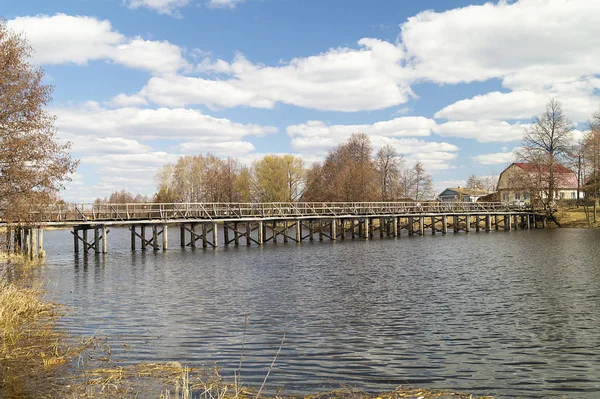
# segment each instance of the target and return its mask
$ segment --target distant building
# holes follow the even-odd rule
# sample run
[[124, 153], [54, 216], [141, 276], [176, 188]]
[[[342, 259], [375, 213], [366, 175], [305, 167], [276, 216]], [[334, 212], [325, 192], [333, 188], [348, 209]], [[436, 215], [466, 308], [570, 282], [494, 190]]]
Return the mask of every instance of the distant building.
[[[529, 163], [513, 163], [500, 174], [497, 187], [501, 202], [520, 204], [527, 204], [531, 203], [532, 198], [547, 198], [549, 169], [547, 166], [541, 166]], [[558, 164], [554, 166], [555, 186], [554, 200], [567, 199], [577, 199], [578, 184], [577, 175], [571, 170], [562, 165]], [[583, 192], [579, 195], [583, 198]]]
[[442, 202], [468, 202], [472, 203], [476, 202], [481, 197], [488, 195], [488, 191], [470, 189], [458, 187], [456, 188], [446, 188], [437, 198]]

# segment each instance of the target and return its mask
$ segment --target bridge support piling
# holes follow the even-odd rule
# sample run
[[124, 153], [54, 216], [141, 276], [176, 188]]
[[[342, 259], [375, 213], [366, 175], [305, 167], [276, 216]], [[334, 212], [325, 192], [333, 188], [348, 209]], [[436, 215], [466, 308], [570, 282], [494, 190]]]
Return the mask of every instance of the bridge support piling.
[[447, 234], [448, 226], [447, 219], [447, 215], [443, 214], [445, 215], [442, 215], [442, 234]]
[[526, 221], [526, 227], [528, 230], [531, 229], [531, 223], [530, 216], [528, 213], [525, 217]]
[[[72, 231], [74, 242], [74, 252], [77, 253], [79, 252], [79, 238], [78, 240], [79, 233], [79, 229], [76, 225], [73, 229], [73, 233]], [[15, 247], [16, 249], [16, 244]]]
[[228, 226], [226, 222], [224, 222], [223, 225], [223, 230], [224, 244], [225, 246], [229, 246], [229, 230]]
[[399, 218], [395, 217], [393, 219], [393, 235], [394, 237], [398, 237], [398, 231], [399, 233], [398, 226], [398, 219]]
[[215, 250], [218, 246], [218, 225], [215, 221], [213, 224], [212, 232], [213, 238], [213, 247]]
[[246, 232], [245, 236], [246, 240], [246, 245], [249, 246], [251, 245], [251, 238], [252, 230], [250, 222], [247, 222], [246, 225]]
[[30, 240], [29, 255], [29, 259], [32, 260], [37, 257], [37, 240], [36, 231], [32, 228], [29, 229]]
[[162, 246], [163, 251], [169, 250], [168, 249], [168, 228], [167, 224], [163, 224], [162, 229]]
[[459, 231], [459, 217], [456, 215], [454, 215], [453, 218], [453, 227], [454, 233], [458, 233]]
[[99, 233], [99, 226], [95, 225], [93, 229], [94, 229], [94, 242], [93, 247], [94, 245], [94, 251], [96, 254], [100, 253], [99, 242], [100, 242]]
[[336, 219], [331, 219], [330, 230], [330, 238], [332, 241], [336, 241], [337, 239], [337, 226], [338, 220]]
[[465, 218], [465, 232], [469, 233], [471, 230], [471, 215], [466, 215]]
[[369, 240], [370, 236], [370, 226], [369, 219], [370, 218], [366, 217], [363, 222], [364, 226], [363, 225], [364, 234], [364, 238], [367, 240]]
[[296, 241], [297, 243], [301, 243], [302, 239], [302, 227], [301, 220], [297, 219], [295, 223], [295, 231]]
[[289, 233], [289, 225], [287, 220], [283, 222], [283, 229], [284, 233], [283, 236], [283, 241], [284, 243], [288, 243]]
[[421, 216], [419, 218], [418, 224], [419, 222], [419, 235], [423, 236], [424, 235], [425, 225], [424, 218], [425, 217]]
[[263, 223], [261, 220], [258, 224], [258, 245], [263, 245], [263, 240], [264, 234]]
[[101, 230], [102, 228], [102, 253], [105, 254], [108, 252], [107, 235], [107, 230], [106, 225], [102, 225]]
[[239, 246], [239, 235], [238, 224], [236, 221], [234, 224], [234, 242], [235, 246]]
[[488, 213], [485, 217], [485, 230], [489, 232], [490, 230], [491, 232], [491, 217]]

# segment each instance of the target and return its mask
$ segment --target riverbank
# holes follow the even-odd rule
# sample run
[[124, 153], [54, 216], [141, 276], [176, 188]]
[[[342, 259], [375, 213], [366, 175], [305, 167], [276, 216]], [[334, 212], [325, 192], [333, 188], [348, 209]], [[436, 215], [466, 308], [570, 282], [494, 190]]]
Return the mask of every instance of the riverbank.
[[[108, 345], [100, 337], [92, 337], [78, 342], [63, 335], [55, 328], [56, 322], [61, 315], [61, 306], [45, 301], [44, 293], [33, 271], [42, 264], [28, 261], [21, 257], [0, 255], [0, 398], [145, 398], [180, 399], [198, 397], [204, 399], [255, 398], [259, 390], [235, 385], [232, 378], [223, 378], [217, 370], [190, 369], [176, 362], [165, 364], [138, 364], [133, 366], [123, 367], [112, 361]], [[430, 390], [408, 386], [402, 386], [392, 392], [377, 394], [368, 393], [349, 388], [331, 392], [299, 396], [303, 398], [318, 399], [349, 398], [353, 399], [446, 398], [476, 398], [468, 394]], [[264, 390], [261, 398], [293, 398], [298, 396], [289, 396]]]
[[586, 209], [582, 206], [568, 205], [561, 205], [558, 209], [555, 215], [561, 227], [574, 228], [600, 228], [600, 209], [599, 209], [597, 222], [593, 223], [593, 210], [591, 207]]

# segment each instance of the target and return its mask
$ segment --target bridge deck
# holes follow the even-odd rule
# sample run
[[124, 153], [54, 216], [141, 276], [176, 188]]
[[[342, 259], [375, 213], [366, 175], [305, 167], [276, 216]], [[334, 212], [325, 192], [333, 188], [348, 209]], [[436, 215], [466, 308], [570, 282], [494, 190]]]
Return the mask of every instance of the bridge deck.
[[494, 202], [486, 203], [399, 202], [363, 202], [357, 203], [333, 202], [319, 203], [307, 202], [289, 203], [156, 203], [100, 204], [57, 205], [35, 210], [30, 213], [30, 220], [49, 226], [71, 226], [75, 224], [90, 224], [95, 223], [112, 224], [153, 223], [157, 221], [170, 224], [185, 221], [240, 221], [264, 219], [297, 219], [342, 217], [373, 217], [391, 215], [414, 215], [427, 216], [439, 214], [486, 214], [520, 212], [531, 212], [531, 210], [512, 207], [506, 204]]

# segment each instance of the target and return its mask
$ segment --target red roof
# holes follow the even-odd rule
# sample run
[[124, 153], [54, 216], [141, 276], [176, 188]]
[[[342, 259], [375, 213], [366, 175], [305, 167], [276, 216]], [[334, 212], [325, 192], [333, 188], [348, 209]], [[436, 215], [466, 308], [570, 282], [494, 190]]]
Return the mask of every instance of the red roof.
[[[549, 172], [549, 167], [545, 165], [537, 165], [529, 163], [513, 163], [518, 167], [528, 172]], [[573, 171], [560, 164], [555, 164], [554, 169], [555, 173], [564, 174], [574, 174]]]

